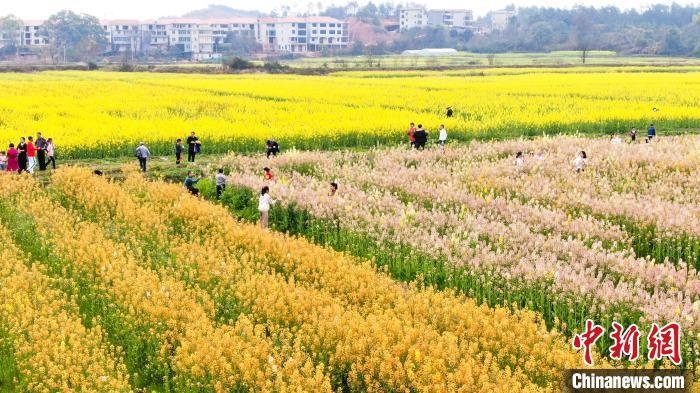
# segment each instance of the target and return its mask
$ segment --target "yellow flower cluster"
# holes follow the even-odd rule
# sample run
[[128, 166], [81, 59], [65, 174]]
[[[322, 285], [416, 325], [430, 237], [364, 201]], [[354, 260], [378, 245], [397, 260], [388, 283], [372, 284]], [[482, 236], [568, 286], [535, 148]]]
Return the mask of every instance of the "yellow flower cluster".
[[16, 382], [21, 390], [35, 392], [70, 392], [79, 386], [81, 391], [104, 392], [127, 392], [131, 390], [128, 380], [128, 374], [117, 349], [106, 344], [104, 334], [99, 325], [93, 328], [86, 328], [81, 322], [77, 306], [60, 291], [54, 289], [56, 282], [44, 274], [37, 266], [27, 267], [28, 257], [15, 246], [7, 229], [0, 227], [0, 236], [3, 240], [0, 244], [0, 320], [0, 330], [6, 330], [13, 351], [16, 367], [21, 370]]
[[[429, 72], [393, 73], [346, 73], [327, 76], [269, 75], [172, 75], [168, 74], [52, 72], [33, 74], [1, 74], [0, 81], [1, 144], [16, 142], [18, 137], [40, 130], [53, 138], [65, 156], [93, 156], [125, 154], [140, 140], [145, 140], [160, 153], [171, 153], [175, 138], [185, 138], [191, 130], [197, 130], [205, 142], [204, 149], [260, 148], [260, 141], [273, 137], [283, 140], [287, 146], [302, 143], [306, 146], [372, 145], [375, 140], [396, 141], [402, 139], [410, 121], [424, 124], [430, 132], [444, 122], [451, 138], [474, 136], [499, 136], [568, 131], [623, 131], [635, 126], [641, 129], [650, 122], [657, 122], [660, 129], [694, 128], [700, 124], [700, 111], [695, 104], [700, 98], [698, 68], [679, 68], [677, 73], [662, 69], [618, 69], [602, 68], [546, 69], [480, 73], [460, 72], [438, 74]], [[445, 118], [443, 112], [448, 104], [455, 108], [455, 117]]]
[[[116, 230], [112, 237], [117, 236], [131, 249], [157, 248], [171, 256], [161, 267], [162, 279], [178, 278], [207, 293], [217, 309], [235, 305], [241, 315], [218, 328], [189, 328], [182, 337], [173, 362], [188, 384], [206, 380], [215, 388], [230, 389], [240, 382], [231, 379], [233, 365], [241, 365], [242, 348], [258, 351], [255, 358], [265, 357], [265, 367], [254, 363], [244, 367], [246, 374], [262, 379], [281, 374], [283, 367], [305, 376], [304, 385], [342, 378], [353, 389], [377, 391], [388, 390], [451, 391], [470, 389], [477, 385], [484, 391], [519, 391], [558, 390], [563, 376], [561, 369], [580, 365], [580, 356], [569, 351], [569, 345], [559, 334], [547, 331], [534, 313], [526, 311], [512, 313], [502, 308], [490, 309], [461, 296], [397, 284], [365, 263], [309, 244], [305, 241], [271, 233], [233, 221], [224, 209], [190, 197], [177, 186], [145, 182], [141, 176], [128, 171], [126, 181], [118, 184], [107, 182], [81, 169], [65, 169], [54, 174], [53, 188], [81, 214]], [[262, 345], [251, 349], [240, 343], [239, 337], [273, 337], [279, 348], [278, 354]], [[132, 236], [122, 233], [132, 227]]]

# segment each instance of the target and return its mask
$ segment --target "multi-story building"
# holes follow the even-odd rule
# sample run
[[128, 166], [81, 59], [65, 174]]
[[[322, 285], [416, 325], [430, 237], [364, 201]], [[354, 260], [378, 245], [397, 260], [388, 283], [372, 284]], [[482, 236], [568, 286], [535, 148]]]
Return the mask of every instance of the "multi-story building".
[[456, 29], [468, 29], [473, 27], [473, 13], [471, 10], [457, 9], [443, 9], [441, 10], [427, 10], [427, 21], [428, 25], [442, 25]]
[[400, 31], [403, 31], [418, 27], [418, 28], [427, 26], [428, 22], [428, 19], [426, 10], [422, 8], [403, 8], [400, 10], [399, 21], [399, 27]]
[[106, 38], [110, 46], [109, 50], [112, 52], [140, 52], [142, 49], [141, 22], [136, 20], [109, 20], [107, 21], [101, 21], [102, 27]]
[[[173, 18], [147, 21], [127, 20], [110, 20], [100, 21], [108, 46], [105, 51], [110, 53], [129, 52], [163, 51], [174, 50], [195, 60], [219, 58], [225, 44], [229, 37], [249, 37], [260, 43], [265, 51], [299, 53], [317, 52], [326, 49], [346, 48], [350, 43], [347, 22], [327, 17], [288, 17], [284, 18], [234, 18], [205, 20], [182, 18]], [[35, 47], [47, 45], [49, 41], [40, 34], [43, 21], [24, 21], [18, 43], [22, 47]], [[0, 38], [0, 42], [11, 40], [11, 34], [6, 33]]]
[[473, 12], [469, 10], [459, 9], [442, 9], [426, 10], [422, 8], [402, 8], [400, 12], [399, 27], [400, 31], [404, 31], [414, 28], [419, 28], [429, 26], [444, 26], [451, 29], [473, 29]]
[[258, 40], [262, 45], [264, 51], [298, 53], [317, 52], [326, 49], [338, 49], [347, 47], [349, 43], [349, 34], [347, 23], [330, 17], [289, 17], [287, 18], [263, 18], [259, 20]]
[[491, 23], [491, 29], [496, 31], [500, 31], [505, 30], [508, 26], [512, 18], [516, 16], [516, 11], [512, 10], [501, 10], [492, 12], [490, 17]]
[[141, 47], [143, 51], [166, 51], [169, 46], [169, 39], [165, 24], [155, 20], [142, 21], [140, 27]]
[[28, 47], [42, 47], [48, 44], [47, 38], [43, 36], [41, 32], [44, 21], [36, 20], [24, 20], [21, 29], [21, 33], [19, 37], [20, 43], [18, 45]]

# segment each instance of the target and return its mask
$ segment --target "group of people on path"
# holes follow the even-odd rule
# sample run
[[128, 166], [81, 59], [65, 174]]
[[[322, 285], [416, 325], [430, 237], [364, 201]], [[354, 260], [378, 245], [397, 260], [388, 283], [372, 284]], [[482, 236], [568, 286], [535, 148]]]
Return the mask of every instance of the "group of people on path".
[[[416, 127], [415, 123], [411, 122], [408, 130], [406, 134], [408, 138], [411, 149], [423, 150], [426, 146], [429, 139], [429, 135], [428, 131], [424, 129], [422, 124], [420, 124]], [[441, 150], [444, 151], [448, 135], [444, 124], [440, 124], [438, 131], [438, 145]], [[448, 106], [446, 109], [445, 116], [450, 119], [454, 114], [452, 107]]]
[[50, 164], [54, 170], [56, 168], [55, 147], [52, 137], [47, 139], [43, 137], [41, 132], [37, 132], [36, 141], [33, 136], [24, 137], [20, 137], [18, 144], [10, 143], [7, 151], [0, 151], [0, 171], [16, 172], [19, 173], [25, 172], [33, 174], [38, 166], [40, 171], [45, 171]]
[[[408, 129], [407, 134], [410, 146], [412, 149], [423, 150], [428, 142], [429, 137], [429, 133], [423, 127], [420, 123], [416, 128], [415, 123], [411, 122]], [[444, 124], [440, 124], [438, 131], [438, 145], [443, 152], [447, 141], [447, 131], [445, 128]]]
[[[188, 162], [194, 163], [197, 155], [201, 152], [201, 142], [194, 131], [190, 135], [186, 140], [187, 146]], [[135, 150], [135, 155], [139, 162], [140, 167], [143, 173], [147, 171], [147, 162], [151, 157], [151, 153], [144, 141], [141, 141]], [[182, 157], [185, 148], [182, 139], [178, 138], [175, 143], [175, 153], [176, 165], [181, 165], [182, 161]]]

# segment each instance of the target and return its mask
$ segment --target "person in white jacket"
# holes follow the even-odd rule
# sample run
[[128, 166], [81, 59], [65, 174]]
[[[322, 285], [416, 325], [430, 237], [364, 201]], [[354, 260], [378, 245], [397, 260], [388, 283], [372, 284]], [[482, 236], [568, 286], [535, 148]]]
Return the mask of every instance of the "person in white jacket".
[[447, 132], [443, 123], [439, 127], [439, 136], [438, 141], [441, 151], [443, 151], [444, 153], [445, 146], [447, 139]]
[[583, 172], [587, 163], [587, 156], [585, 152], [586, 151], [580, 151], [576, 158], [572, 162], [577, 173]]
[[260, 224], [263, 229], [265, 229], [268, 227], [269, 215], [269, 211], [272, 204], [277, 202], [273, 199], [272, 199], [269, 193], [269, 186], [264, 186], [261, 190], [259, 201], [258, 209], [260, 213]]

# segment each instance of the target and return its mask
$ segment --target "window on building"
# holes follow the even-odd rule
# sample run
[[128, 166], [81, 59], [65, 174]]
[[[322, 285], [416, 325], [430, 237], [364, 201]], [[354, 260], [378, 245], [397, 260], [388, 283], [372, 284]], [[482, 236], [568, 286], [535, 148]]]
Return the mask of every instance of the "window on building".
[[312, 23], [312, 27], [317, 27], [317, 23]]
[[320, 23], [320, 27], [326, 27], [326, 23]]
[[39, 45], [40, 44], [40, 40], [39, 39], [35, 39], [34, 42], [35, 45]]
[[317, 34], [317, 30], [312, 30], [312, 34], [315, 35]]
[[307, 31], [305, 30], [300, 30], [298, 33], [299, 36], [305, 36], [307, 35]]
[[320, 30], [320, 34], [324, 35], [325, 33], [326, 35], [326, 30]]
[[25, 38], [31, 38], [31, 33], [25, 33]]

